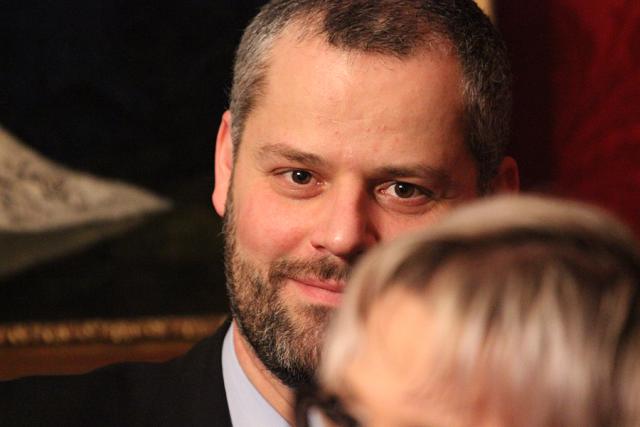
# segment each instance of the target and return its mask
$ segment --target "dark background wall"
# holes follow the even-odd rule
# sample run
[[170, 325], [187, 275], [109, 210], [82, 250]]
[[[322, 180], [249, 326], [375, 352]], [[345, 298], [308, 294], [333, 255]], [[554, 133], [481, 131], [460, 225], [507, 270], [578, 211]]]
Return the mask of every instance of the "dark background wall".
[[213, 150], [219, 118], [226, 106], [233, 52], [247, 20], [254, 15], [261, 1], [211, 0], [162, 1], [7, 0], [2, 3], [0, 43], [2, 47], [0, 123], [19, 138], [48, 157], [70, 167], [105, 177], [131, 182], [173, 200], [175, 209], [124, 235], [104, 241], [83, 252], [57, 259], [0, 281], [0, 321], [84, 317], [110, 317], [226, 311], [221, 250], [220, 223], [209, 202], [213, 181]]
[[[218, 219], [208, 202], [213, 182], [213, 146], [219, 118], [225, 107], [233, 52], [242, 30], [262, 1], [206, 0], [166, 1], [4, 0], [0, 17], [2, 55], [0, 75], [0, 123], [36, 150], [65, 165], [107, 177], [128, 181], [173, 199], [175, 209], [126, 234], [102, 242], [82, 252], [67, 256], [0, 280], [0, 321], [197, 313], [226, 310]], [[616, 211], [640, 232], [640, 102], [640, 54], [640, 5], [631, 1], [565, 0], [498, 0], [496, 17], [509, 45], [514, 66], [516, 96], [512, 152], [520, 163], [524, 188], [553, 193], [595, 202]]]

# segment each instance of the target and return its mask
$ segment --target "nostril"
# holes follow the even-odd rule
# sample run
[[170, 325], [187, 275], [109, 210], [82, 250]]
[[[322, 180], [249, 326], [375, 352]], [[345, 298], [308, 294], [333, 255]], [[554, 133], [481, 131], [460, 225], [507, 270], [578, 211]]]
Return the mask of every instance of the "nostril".
[[345, 227], [346, 223], [341, 226], [335, 227], [321, 227], [317, 229], [311, 241], [314, 248], [339, 258], [351, 264], [355, 262], [369, 247], [376, 243], [377, 240], [373, 232], [367, 227], [360, 226], [351, 228]]

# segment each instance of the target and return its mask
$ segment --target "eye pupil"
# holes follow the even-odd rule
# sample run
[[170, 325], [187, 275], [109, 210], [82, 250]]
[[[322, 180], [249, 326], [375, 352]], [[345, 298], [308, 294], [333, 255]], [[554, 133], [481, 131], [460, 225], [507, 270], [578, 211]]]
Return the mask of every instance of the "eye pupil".
[[413, 195], [415, 188], [413, 185], [405, 183], [396, 183], [394, 186], [394, 191], [397, 196], [401, 198], [407, 198]]
[[297, 170], [292, 172], [292, 179], [295, 183], [300, 184], [305, 184], [309, 183], [312, 177], [310, 173], [306, 171], [302, 170]]

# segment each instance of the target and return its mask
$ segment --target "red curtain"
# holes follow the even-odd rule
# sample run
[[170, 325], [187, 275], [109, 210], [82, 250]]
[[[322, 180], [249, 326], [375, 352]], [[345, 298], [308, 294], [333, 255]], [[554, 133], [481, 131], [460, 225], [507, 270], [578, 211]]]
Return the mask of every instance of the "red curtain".
[[521, 165], [524, 188], [548, 192], [595, 203], [612, 211], [628, 223], [640, 236], [640, 3], [636, 0], [597, 0], [505, 1], [498, 4], [498, 19], [510, 49], [514, 67], [515, 89], [513, 153]]

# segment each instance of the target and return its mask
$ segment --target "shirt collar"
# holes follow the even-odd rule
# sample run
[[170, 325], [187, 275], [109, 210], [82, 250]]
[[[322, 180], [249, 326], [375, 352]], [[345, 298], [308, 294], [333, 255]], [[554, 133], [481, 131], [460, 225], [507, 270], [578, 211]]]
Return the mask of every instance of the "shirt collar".
[[225, 336], [222, 349], [222, 367], [223, 379], [233, 427], [253, 427], [257, 426], [272, 427], [290, 427], [286, 421], [264, 398], [254, 386], [246, 375], [239, 363], [234, 346], [233, 333], [236, 322], [232, 322]]

